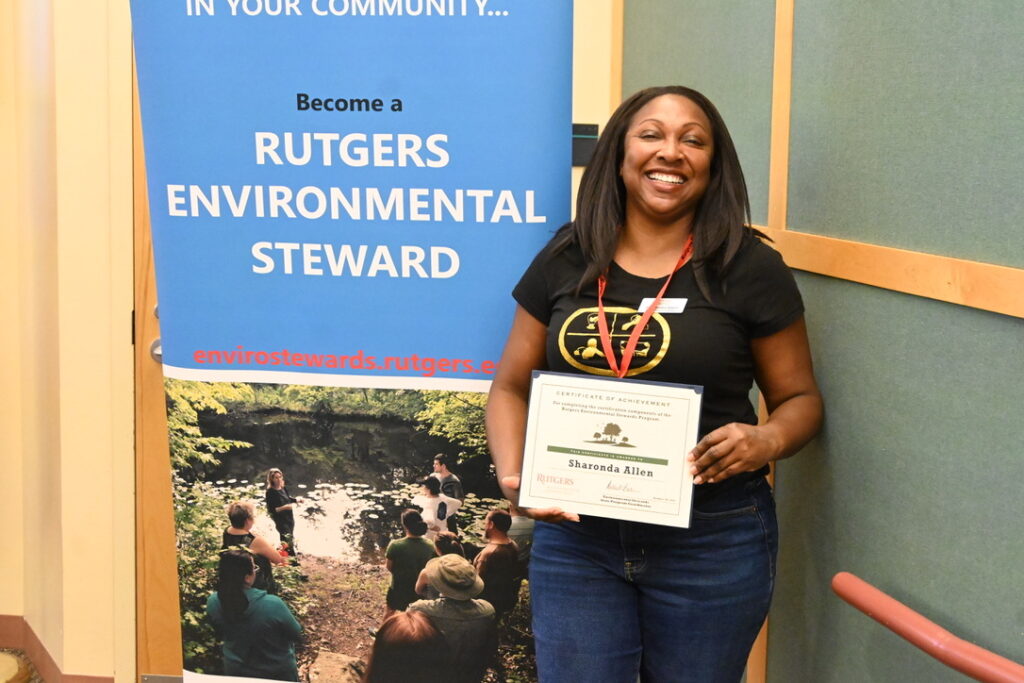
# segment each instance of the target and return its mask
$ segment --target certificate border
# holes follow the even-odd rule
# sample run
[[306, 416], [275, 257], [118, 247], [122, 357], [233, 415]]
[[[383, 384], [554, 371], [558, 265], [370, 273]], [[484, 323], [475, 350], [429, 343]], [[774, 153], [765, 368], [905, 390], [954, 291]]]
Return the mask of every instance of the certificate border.
[[[524, 451], [524, 459], [521, 476], [521, 496], [534, 506], [540, 501], [549, 501], [554, 504], [560, 504], [574, 512], [579, 511], [562, 499], [533, 493], [534, 462], [537, 451], [536, 445], [539, 435], [534, 427], [534, 418], [539, 407], [539, 389], [556, 384], [538, 384], [538, 378], [564, 378], [568, 381], [567, 388], [579, 389], [576, 383], [583, 381], [614, 381], [607, 377], [534, 370], [531, 378], [530, 401]], [[685, 470], [680, 479], [676, 511], [635, 510], [636, 515], [631, 515], [631, 509], [605, 503], [581, 503], [581, 513], [601, 517], [593, 510], [606, 509], [624, 514], [607, 515], [608, 518], [634, 522], [658, 524], [680, 528], [688, 528], [692, 520], [693, 485], [691, 476], [688, 484]], [[680, 384], [648, 380], [627, 379], [623, 378], [618, 381], [624, 384], [664, 387], [673, 391], [686, 390], [697, 395], [697, 409], [687, 419], [686, 429], [694, 438], [698, 436], [700, 416], [703, 405], [704, 387], [697, 385]], [[684, 490], [687, 485], [691, 488], [688, 508], [684, 513]], [[526, 451], [535, 455], [527, 461]], [[663, 517], [664, 521], [653, 521]], [[622, 387], [627, 393], [629, 387]]]

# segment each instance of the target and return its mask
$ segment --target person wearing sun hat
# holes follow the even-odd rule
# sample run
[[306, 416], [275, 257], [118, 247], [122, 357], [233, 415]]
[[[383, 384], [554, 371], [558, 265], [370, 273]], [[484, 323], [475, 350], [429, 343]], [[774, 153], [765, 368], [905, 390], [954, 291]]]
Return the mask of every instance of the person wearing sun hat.
[[421, 594], [428, 585], [442, 596], [433, 600], [419, 600], [409, 605], [407, 611], [420, 611], [426, 614], [443, 634], [452, 654], [457, 683], [479, 683], [495, 656], [497, 645], [495, 610], [487, 601], [475, 598], [483, 591], [484, 583], [471, 563], [460, 555], [450, 554], [430, 559], [420, 574], [416, 588]]

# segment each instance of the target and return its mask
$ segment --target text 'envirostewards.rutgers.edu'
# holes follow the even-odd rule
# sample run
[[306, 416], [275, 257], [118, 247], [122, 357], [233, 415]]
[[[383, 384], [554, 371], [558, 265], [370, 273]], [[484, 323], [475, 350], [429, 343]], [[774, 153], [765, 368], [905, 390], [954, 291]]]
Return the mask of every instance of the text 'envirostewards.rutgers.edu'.
[[251, 350], [240, 346], [232, 350], [195, 350], [191, 357], [196, 364], [230, 366], [249, 366], [341, 369], [380, 371], [416, 372], [425, 377], [432, 377], [439, 373], [452, 374], [493, 374], [497, 366], [496, 362], [488, 360], [477, 363], [469, 359], [436, 358], [417, 355], [377, 357], [365, 354], [362, 350], [350, 355], [327, 354], [298, 352], [282, 349], [277, 351]]

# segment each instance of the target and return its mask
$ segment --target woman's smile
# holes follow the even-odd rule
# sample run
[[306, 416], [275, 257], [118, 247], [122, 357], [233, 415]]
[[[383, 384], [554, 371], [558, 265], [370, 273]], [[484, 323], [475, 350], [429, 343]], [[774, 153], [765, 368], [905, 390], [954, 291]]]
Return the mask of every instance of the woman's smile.
[[684, 183], [685, 179], [683, 176], [664, 172], [649, 171], [645, 175], [652, 180], [662, 182], [680, 185]]

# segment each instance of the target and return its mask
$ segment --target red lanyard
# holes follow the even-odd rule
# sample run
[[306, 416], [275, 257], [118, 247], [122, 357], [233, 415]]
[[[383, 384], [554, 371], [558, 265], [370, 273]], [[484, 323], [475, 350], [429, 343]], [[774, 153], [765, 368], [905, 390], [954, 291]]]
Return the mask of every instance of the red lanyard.
[[607, 284], [607, 278], [602, 273], [597, 282], [598, 325], [603, 352], [613, 373], [620, 378], [625, 377], [629, 369], [638, 341], [643, 330], [658, 307], [668, 287], [675, 272], [685, 265], [690, 259], [692, 252], [692, 233], [688, 238], [676, 266], [668, 276], [657, 296], [647, 308], [631, 333], [622, 354], [621, 364], [616, 359], [603, 304], [603, 297]]

